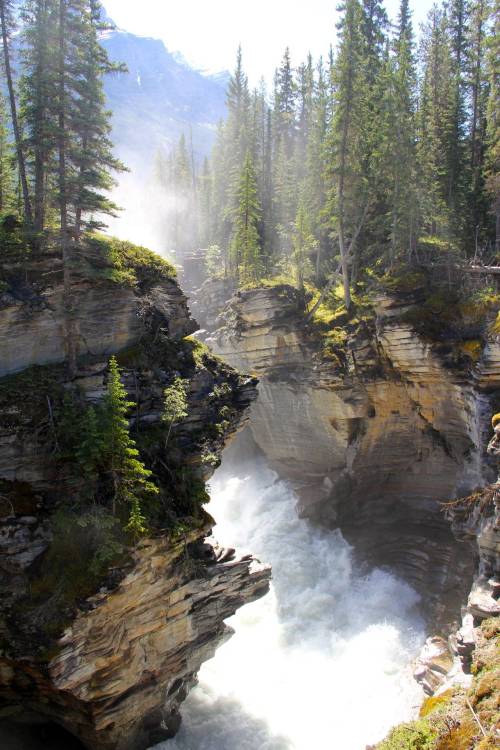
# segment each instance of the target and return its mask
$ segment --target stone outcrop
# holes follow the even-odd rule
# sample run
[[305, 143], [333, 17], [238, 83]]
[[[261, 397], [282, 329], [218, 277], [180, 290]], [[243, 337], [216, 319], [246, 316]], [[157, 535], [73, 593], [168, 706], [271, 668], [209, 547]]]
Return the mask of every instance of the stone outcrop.
[[[0, 299], [0, 429], [0, 720], [53, 721], [93, 750], [140, 750], [175, 733], [180, 723], [179, 706], [195, 683], [198, 669], [232, 633], [223, 621], [242, 605], [263, 595], [269, 587], [270, 569], [248, 555], [220, 549], [210, 536], [213, 521], [200, 505], [207, 500], [203, 483], [215, 469], [225, 443], [245, 424], [249, 407], [256, 396], [256, 379], [240, 375], [185, 336], [198, 327], [188, 313], [186, 299], [173, 278], [144, 269], [133, 282], [114, 277], [108, 262], [95, 256], [92, 269], [75, 271], [74, 286], [77, 314], [79, 364], [76, 377], [69, 381], [64, 363], [61, 274], [57, 259], [34, 261], [22, 282], [12, 269], [11, 280]], [[44, 562], [52, 552], [58, 532], [55, 520], [60, 509], [77, 507], [82, 480], [73, 470], [62, 430], [66, 394], [75, 392], [85, 404], [99, 403], [106, 389], [109, 355], [116, 353], [125, 387], [135, 405], [128, 416], [135, 441], [160, 490], [161, 504], [149, 537], [128, 546], [91, 591], [67, 601], [52, 589], [40, 605], [37, 592], [44, 591]], [[164, 389], [179, 376], [186, 385], [188, 416], [170, 430], [162, 420]], [[82, 553], [75, 539], [74, 557]]]
[[293, 481], [300, 497], [299, 514], [329, 527], [339, 526], [347, 538], [374, 561], [395, 568], [424, 593], [435, 618], [446, 617], [468, 593], [474, 569], [474, 545], [457, 544], [440, 504], [483, 484], [483, 476], [492, 474], [484, 459], [484, 434], [491, 411], [489, 392], [500, 385], [498, 344], [494, 338], [485, 349], [482, 360], [473, 369], [471, 361], [445, 345], [439, 346], [421, 338], [405, 320], [412, 301], [383, 295], [376, 302], [372, 316], [344, 325], [348, 340], [326, 350], [324, 335], [306, 321], [300, 296], [289, 286], [238, 291], [219, 318], [219, 328], [208, 341], [229, 364], [258, 375], [260, 396], [252, 408], [251, 429], [257, 444], [280, 473]]
[[[106, 260], [87, 250], [85, 262], [75, 274], [72, 287], [73, 303], [78, 312], [77, 321], [77, 348], [80, 356], [109, 356], [130, 346], [142, 335], [145, 308], [161, 317], [170, 337], [180, 338], [196, 331], [197, 325], [190, 316], [185, 296], [174, 279], [162, 278], [145, 285], [119, 284], [108, 281], [105, 272], [111, 269]], [[61, 262], [58, 256], [46, 256], [23, 265], [22, 274], [15, 266], [10, 271], [7, 265], [2, 272], [11, 280], [9, 288], [0, 294], [0, 377], [20, 371], [30, 366], [51, 364], [61, 362], [65, 356], [63, 328], [64, 320], [64, 309]]]
[[126, 750], [146, 747], [174, 735], [180, 724], [179, 707], [196, 680], [198, 669], [233, 632], [224, 623], [240, 606], [257, 598], [268, 590], [269, 569], [247, 556], [226, 555], [224, 561], [218, 562], [223, 552], [201, 541], [211, 528], [206, 527], [174, 545], [161, 538], [148, 539], [135, 549], [130, 570], [112, 592], [104, 589], [85, 602], [85, 610], [79, 612], [57, 643], [57, 654], [41, 669], [38, 663], [29, 659], [15, 660], [0, 656], [0, 702], [10, 708], [7, 714], [11, 720], [17, 716], [50, 719], [64, 726], [90, 749]]

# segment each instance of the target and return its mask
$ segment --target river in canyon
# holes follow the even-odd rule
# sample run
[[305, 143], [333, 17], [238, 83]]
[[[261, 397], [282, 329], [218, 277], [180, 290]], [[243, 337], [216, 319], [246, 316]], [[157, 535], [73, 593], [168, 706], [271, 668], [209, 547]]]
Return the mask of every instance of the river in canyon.
[[241, 609], [228, 623], [236, 633], [201, 670], [198, 684], [181, 708], [184, 723], [176, 739], [160, 744], [155, 750], [365, 750], [366, 746], [383, 738], [391, 726], [414, 716], [423, 694], [411, 676], [411, 662], [424, 641], [424, 624], [418, 613], [418, 595], [405, 583], [386, 570], [357, 570], [352, 551], [339, 532], [321, 531], [296, 516], [296, 497], [287, 483], [278, 479], [261, 457], [235, 464], [231, 449], [211, 482], [210, 513], [218, 520], [214, 535], [220, 543], [248, 550], [273, 567], [273, 585], [269, 595]]

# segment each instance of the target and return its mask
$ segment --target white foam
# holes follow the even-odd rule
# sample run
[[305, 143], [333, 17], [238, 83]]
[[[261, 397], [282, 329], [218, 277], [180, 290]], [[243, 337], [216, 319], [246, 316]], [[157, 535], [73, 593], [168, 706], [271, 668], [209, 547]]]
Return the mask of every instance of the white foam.
[[218, 522], [214, 535], [221, 543], [247, 549], [273, 565], [274, 582], [270, 595], [242, 609], [229, 622], [237, 632], [200, 671], [200, 683], [182, 706], [183, 727], [175, 739], [157, 746], [165, 750], [365, 750], [366, 745], [381, 739], [392, 725], [411, 717], [422, 696], [411, 676], [410, 663], [424, 639], [423, 624], [415, 613], [418, 597], [410, 587], [386, 571], [375, 570], [366, 575], [355, 574], [350, 548], [339, 533], [322, 532], [297, 517], [295, 510], [296, 497], [260, 459], [246, 475], [230, 477], [221, 469], [213, 480], [210, 510]]

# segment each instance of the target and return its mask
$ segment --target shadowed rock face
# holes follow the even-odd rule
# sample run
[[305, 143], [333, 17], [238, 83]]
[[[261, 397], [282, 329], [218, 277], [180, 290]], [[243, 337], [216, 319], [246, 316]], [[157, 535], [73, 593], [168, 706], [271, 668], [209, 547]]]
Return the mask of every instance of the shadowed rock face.
[[292, 479], [300, 495], [299, 514], [334, 529], [338, 525], [349, 540], [372, 561], [392, 566], [424, 593], [435, 619], [446, 618], [468, 592], [474, 568], [473, 546], [456, 542], [439, 503], [464, 494], [483, 483], [483, 460], [484, 430], [491, 412], [487, 391], [500, 386], [500, 371], [497, 341], [489, 342], [475, 373], [452, 367], [446, 357], [422, 339], [402, 320], [403, 304], [391, 298], [380, 298], [374, 322], [362, 323], [350, 333], [342, 358], [331, 361], [323, 355], [321, 337], [306, 324], [300, 299], [290, 287], [238, 292], [221, 317], [222, 325], [210, 341], [216, 351], [231, 365], [253, 372], [260, 378], [259, 399], [252, 407], [251, 428], [255, 441], [282, 476]]
[[[60, 269], [56, 262], [50, 284], [14, 289], [2, 296], [0, 308], [0, 361], [3, 373], [20, 373], [0, 380], [0, 692], [0, 719], [9, 719], [9, 727], [0, 728], [0, 736], [16, 750], [19, 738], [35, 750], [41, 735], [36, 728], [45, 720], [60, 726], [90, 750], [140, 750], [175, 734], [180, 724], [179, 707], [196, 680], [198, 669], [233, 632], [223, 622], [244, 604], [262, 596], [269, 588], [270, 569], [250, 556], [219, 548], [208, 538], [214, 521], [205, 513], [196, 527], [175, 538], [159, 531], [129, 551], [129, 559], [111, 570], [92, 596], [65, 610], [55, 635], [48, 635], [27, 605], [32, 583], [53, 540], [52, 518], [59, 505], [74, 501], [71, 480], [54, 447], [51, 403], [36, 377], [51, 377], [63, 392], [67, 387], [63, 347]], [[174, 280], [166, 279], [132, 287], [81, 277], [75, 283], [78, 314], [79, 369], [76, 382], [89, 403], [99, 401], [106, 389], [107, 358], [116, 351], [123, 359], [122, 380], [136, 407], [131, 417], [138, 435], [158, 435], [148, 446], [150, 461], [162, 460], [165, 436], [161, 434], [164, 389], [180, 371], [187, 383], [188, 417], [172, 430], [172, 459], [199, 481], [209, 478], [225, 444], [245, 423], [249, 406], [256, 396], [256, 379], [241, 376], [206, 353], [196, 364], [189, 343], [180, 340], [198, 327], [190, 317], [185, 298]], [[37, 725], [12, 734], [12, 725], [17, 719]], [[155, 481], [161, 486], [168, 476], [155, 466]], [[19, 382], [28, 364], [41, 365]], [[226, 408], [223, 424], [216, 425], [222, 405]], [[203, 460], [202, 447], [211, 453], [210, 465]], [[32, 273], [39, 279], [45, 272], [39, 265]]]

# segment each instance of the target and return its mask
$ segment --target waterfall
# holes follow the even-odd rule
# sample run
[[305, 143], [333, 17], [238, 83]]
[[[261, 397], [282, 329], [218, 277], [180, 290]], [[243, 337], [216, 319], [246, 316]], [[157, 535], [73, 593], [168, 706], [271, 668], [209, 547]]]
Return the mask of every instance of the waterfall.
[[176, 738], [158, 746], [158, 750], [365, 750], [366, 745], [382, 739], [392, 725], [413, 717], [422, 697], [420, 689], [412, 679], [410, 663], [424, 641], [424, 625], [417, 612], [418, 595], [405, 583], [388, 571], [377, 569], [369, 571], [356, 570], [352, 551], [340, 533], [323, 531], [298, 518], [295, 510], [296, 498], [287, 483], [279, 480], [261, 457], [238, 466], [226, 459], [212, 480], [210, 511], [217, 521], [215, 536], [221, 543], [249, 550], [273, 566], [273, 585], [270, 595], [241, 609], [229, 622], [236, 633], [200, 671], [200, 682], [182, 706], [183, 726]]

